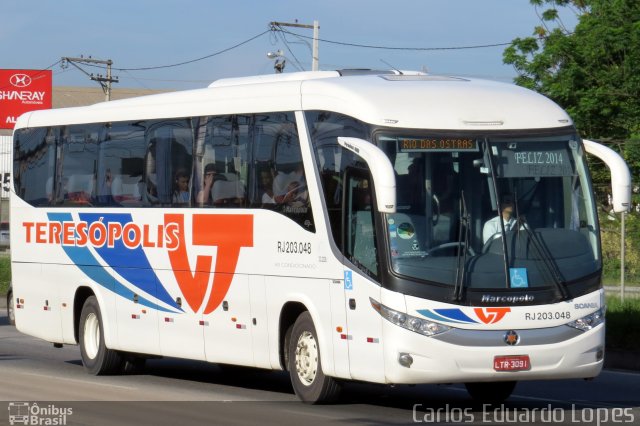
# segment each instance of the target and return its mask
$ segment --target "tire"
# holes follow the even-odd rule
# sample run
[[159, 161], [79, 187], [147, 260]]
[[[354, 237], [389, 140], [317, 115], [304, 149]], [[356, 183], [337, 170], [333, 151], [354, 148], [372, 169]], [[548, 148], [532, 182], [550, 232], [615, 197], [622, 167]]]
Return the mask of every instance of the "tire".
[[103, 375], [120, 373], [123, 368], [123, 359], [118, 352], [107, 348], [104, 341], [103, 322], [99, 305], [95, 296], [90, 296], [85, 302], [82, 309], [79, 325], [79, 337], [82, 361], [87, 372], [93, 375]]
[[508, 398], [512, 393], [517, 383], [516, 381], [505, 381], [503, 382], [487, 382], [465, 383], [465, 386], [469, 394], [473, 399], [475, 401], [480, 403], [499, 404]]
[[12, 291], [10, 291], [7, 296], [7, 317], [10, 325], [16, 326], [15, 325], [15, 301], [13, 297]]
[[146, 358], [126, 353], [119, 352], [122, 359], [121, 372], [126, 375], [133, 375], [142, 374], [145, 370], [146, 362]]
[[309, 313], [304, 311], [297, 319], [291, 330], [288, 348], [288, 369], [295, 394], [304, 402], [315, 404], [328, 403], [336, 400], [340, 392], [340, 384], [334, 379], [323, 374], [320, 353], [320, 348], [313, 322]]

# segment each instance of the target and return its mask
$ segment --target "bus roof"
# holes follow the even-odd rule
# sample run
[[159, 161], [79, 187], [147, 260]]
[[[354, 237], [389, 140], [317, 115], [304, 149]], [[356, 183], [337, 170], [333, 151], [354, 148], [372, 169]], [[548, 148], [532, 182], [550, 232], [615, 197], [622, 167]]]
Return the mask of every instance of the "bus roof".
[[263, 112], [304, 110], [328, 110], [352, 116], [370, 124], [393, 127], [447, 130], [509, 130], [558, 128], [572, 125], [572, 121], [565, 111], [546, 97], [515, 85], [484, 80], [414, 73], [355, 71], [348, 72], [330, 71], [289, 73], [217, 80], [207, 88], [185, 91], [173, 92], [101, 103], [85, 107], [36, 111], [25, 114], [19, 118], [15, 128], [78, 124], [84, 123]]

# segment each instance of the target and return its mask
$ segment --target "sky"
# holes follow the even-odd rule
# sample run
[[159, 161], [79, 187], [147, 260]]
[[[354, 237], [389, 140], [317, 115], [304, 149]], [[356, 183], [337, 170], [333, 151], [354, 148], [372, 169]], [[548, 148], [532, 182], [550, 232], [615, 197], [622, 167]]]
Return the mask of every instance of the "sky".
[[[319, 20], [319, 65], [321, 70], [356, 68], [423, 70], [436, 74], [470, 76], [511, 82], [516, 73], [512, 66], [503, 64], [502, 54], [506, 46], [448, 50], [373, 49], [353, 45], [405, 48], [445, 48], [510, 43], [514, 38], [530, 36], [540, 21], [529, 0], [179, 0], [110, 0], [106, 2], [91, 0], [3, 0], [0, 30], [0, 69], [44, 69], [53, 65], [53, 86], [98, 86], [88, 76], [73, 66], [62, 68], [58, 61], [63, 57], [89, 57], [113, 61], [113, 75], [119, 79], [113, 88], [168, 89], [182, 90], [203, 87], [220, 78], [274, 73], [274, 60], [268, 58], [267, 53], [282, 50], [286, 61], [285, 72], [311, 69], [312, 29], [284, 28], [300, 36], [268, 31], [270, 21], [310, 24]], [[572, 28], [577, 20], [568, 10], [562, 14], [566, 26]], [[87, 73], [105, 74], [104, 69], [80, 64]], [[219, 53], [245, 41], [241, 46]], [[178, 66], [168, 66], [189, 61], [193, 62]]]

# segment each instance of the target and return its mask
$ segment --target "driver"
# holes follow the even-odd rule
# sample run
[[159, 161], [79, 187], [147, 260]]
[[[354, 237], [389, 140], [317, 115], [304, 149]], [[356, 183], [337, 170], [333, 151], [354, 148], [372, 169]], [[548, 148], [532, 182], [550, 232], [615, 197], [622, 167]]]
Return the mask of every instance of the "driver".
[[500, 221], [500, 215], [504, 223], [505, 232], [515, 228], [517, 221], [514, 215], [514, 199], [512, 194], [506, 194], [501, 197], [500, 206], [500, 214], [486, 222], [483, 227], [483, 244], [490, 240], [495, 234], [501, 234]]

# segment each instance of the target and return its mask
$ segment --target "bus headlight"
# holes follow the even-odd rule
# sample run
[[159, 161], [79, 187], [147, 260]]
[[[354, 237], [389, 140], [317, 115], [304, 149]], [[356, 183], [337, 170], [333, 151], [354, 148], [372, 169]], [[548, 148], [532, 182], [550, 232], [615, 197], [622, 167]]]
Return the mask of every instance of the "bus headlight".
[[569, 322], [567, 325], [580, 330], [585, 331], [590, 330], [594, 328], [598, 325], [604, 322], [605, 317], [604, 310], [602, 308], [590, 314], [576, 320]]
[[433, 336], [442, 333], [451, 329], [451, 327], [416, 317], [392, 309], [370, 298], [371, 305], [382, 317], [396, 325], [411, 331], [427, 336]]

